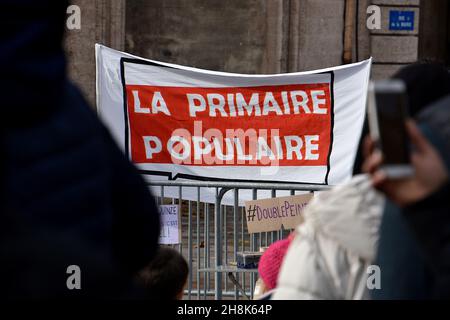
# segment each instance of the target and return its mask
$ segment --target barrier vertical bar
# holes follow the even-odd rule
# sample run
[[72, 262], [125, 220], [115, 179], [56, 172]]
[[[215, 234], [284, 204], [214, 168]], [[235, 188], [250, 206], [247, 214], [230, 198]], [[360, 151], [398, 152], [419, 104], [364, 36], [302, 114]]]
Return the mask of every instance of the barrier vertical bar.
[[[241, 210], [241, 249], [243, 253], [245, 250], [245, 231], [244, 227], [245, 219], [245, 210], [243, 207]], [[242, 286], [244, 289], [245, 292], [246, 284], [246, 275], [244, 272], [242, 275]]]
[[[255, 283], [255, 276], [253, 272], [251, 275], [250, 291], [251, 289], [251, 299], [253, 299]], [[252, 237], [251, 246], [251, 250], [254, 251], [256, 250], [256, 234], [252, 234], [251, 237]], [[257, 200], [257, 189], [252, 189], [252, 198], [253, 200]]]
[[[276, 238], [276, 231], [272, 231], [271, 234], [271, 243], [273, 243]], [[276, 198], [276, 191], [277, 190], [273, 189], [271, 191], [271, 196], [272, 198]]]
[[200, 271], [199, 273], [200, 267], [200, 259], [201, 261], [200, 252], [200, 187], [197, 187], [197, 202], [196, 215], [197, 221], [196, 225], [197, 237], [197, 284], [197, 300], [200, 300]]
[[[179, 196], [178, 200], [179, 210], [180, 227], [182, 227], [183, 216], [182, 213], [182, 186], [179, 186], [179, 191], [178, 189]], [[179, 246], [179, 251], [181, 255], [183, 252], [183, 238], [181, 235], [181, 238]]]
[[172, 200], [171, 204], [174, 205], [176, 204], [175, 199], [176, 198], [172, 197]]
[[[221, 208], [219, 194], [219, 190], [220, 189], [216, 188], [216, 196], [214, 224], [215, 236], [215, 264], [216, 270], [221, 266], [221, 224], [220, 226], [221, 220]], [[221, 300], [222, 296], [222, 275], [220, 272], [216, 271], [215, 276], [215, 300]]]
[[[237, 188], [235, 188], [234, 191], [234, 196], [233, 217], [233, 228], [234, 232], [233, 235], [233, 252], [234, 262], [238, 261], [237, 260], [238, 240], [238, 234], [237, 217], [237, 213], [239, 205], [239, 193]], [[237, 287], [235, 285], [235, 300], [239, 300], [239, 291]]]
[[222, 242], [222, 236], [221, 232], [222, 228], [221, 219], [221, 203], [222, 199], [226, 192], [230, 190], [230, 188], [224, 187], [220, 189], [220, 193], [217, 188], [216, 195], [215, 218], [215, 255], [216, 259], [215, 264], [216, 269], [215, 282], [215, 300], [222, 300], [222, 272], [218, 270], [222, 267], [222, 256], [221, 251], [222, 245], [221, 240]]
[[188, 206], [188, 260], [189, 268], [188, 289], [188, 300], [191, 300], [192, 284], [193, 277], [192, 272], [192, 256], [193, 252], [192, 247], [192, 203], [189, 199]]
[[[209, 204], [205, 202], [205, 227], [204, 225], [205, 231], [204, 239], [205, 243], [205, 248], [204, 252], [205, 256], [205, 268], [209, 268], [210, 266], [210, 254], [209, 247], [210, 249], [209, 242]], [[207, 293], [209, 290], [210, 278], [210, 274], [208, 271], [205, 275], [204, 283], [205, 293], [205, 298], [206, 300]]]
[[258, 235], [259, 241], [259, 248], [263, 247], [262, 246], [262, 240], [263, 236], [262, 238], [263, 233], [259, 233]]
[[[221, 207], [222, 215], [223, 219], [222, 220], [224, 238], [223, 242], [223, 252], [225, 253], [224, 258], [224, 264], [228, 266], [228, 245], [227, 226], [228, 223], [227, 218], [227, 206], [222, 205]], [[226, 293], [228, 290], [228, 278], [229, 277], [225, 276], [224, 283], [224, 289]]]

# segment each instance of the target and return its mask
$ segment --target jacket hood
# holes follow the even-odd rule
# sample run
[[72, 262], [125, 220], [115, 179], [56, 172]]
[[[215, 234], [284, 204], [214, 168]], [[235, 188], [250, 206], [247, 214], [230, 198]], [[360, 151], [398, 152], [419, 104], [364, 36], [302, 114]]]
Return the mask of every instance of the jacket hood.
[[0, 5], [0, 15], [2, 22], [2, 31], [0, 31], [0, 59], [2, 74], [0, 82], [3, 99], [2, 104], [3, 108], [2, 112], [6, 113], [8, 119], [4, 125], [10, 125], [34, 120], [47, 114], [57, 106], [62, 95], [65, 77], [65, 58], [62, 43], [64, 31], [64, 22], [66, 14], [67, 2], [46, 0], [42, 1], [28, 0], [3, 0]]
[[448, 170], [450, 171], [450, 125], [449, 127], [450, 119], [450, 96], [447, 96], [426, 108], [422, 113], [420, 113], [417, 119], [420, 127], [424, 134], [436, 148], [442, 157]]
[[312, 224], [315, 230], [336, 241], [339, 245], [365, 259], [372, 262], [375, 258], [379, 236], [379, 228], [381, 221], [384, 203], [384, 198], [372, 188], [370, 178], [366, 175], [357, 175], [350, 182], [344, 185], [336, 187], [329, 191], [317, 193], [305, 210], [304, 214], [306, 223]]

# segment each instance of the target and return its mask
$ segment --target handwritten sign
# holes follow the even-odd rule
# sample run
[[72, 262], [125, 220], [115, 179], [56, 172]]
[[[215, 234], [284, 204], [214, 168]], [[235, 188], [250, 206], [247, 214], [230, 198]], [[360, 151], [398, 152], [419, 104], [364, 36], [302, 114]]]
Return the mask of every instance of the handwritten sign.
[[312, 198], [314, 194], [304, 194], [306, 195], [301, 195], [250, 201], [245, 202], [247, 226], [249, 233], [254, 233], [274, 231], [280, 230], [282, 225], [287, 229], [293, 229], [303, 222], [302, 212], [308, 203]]
[[159, 209], [161, 228], [159, 242], [161, 244], [179, 244], [181, 239], [180, 232], [179, 214], [178, 205], [160, 205]]

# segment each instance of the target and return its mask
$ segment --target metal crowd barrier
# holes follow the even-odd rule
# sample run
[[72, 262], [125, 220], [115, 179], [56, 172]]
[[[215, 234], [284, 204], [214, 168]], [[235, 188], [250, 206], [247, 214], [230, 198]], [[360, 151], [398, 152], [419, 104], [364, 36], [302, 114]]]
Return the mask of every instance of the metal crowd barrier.
[[[218, 300], [229, 298], [237, 300], [244, 298], [252, 299], [257, 275], [257, 270], [238, 269], [233, 264], [236, 260], [238, 251], [258, 251], [260, 247], [265, 247], [289, 234], [290, 230], [282, 230], [249, 235], [246, 230], [245, 209], [239, 206], [239, 190], [252, 190], [252, 196], [254, 200], [258, 199], [258, 190], [271, 190], [271, 196], [276, 197], [279, 190], [289, 191], [292, 196], [297, 191], [305, 191], [310, 192], [326, 190], [329, 186], [308, 184], [222, 182], [157, 181], [159, 182], [149, 182], [149, 186], [161, 188], [158, 204], [179, 204], [181, 208], [182, 243], [176, 247], [186, 258], [189, 265], [189, 275], [185, 296], [189, 301], [195, 296], [198, 300], [214, 298]], [[200, 195], [203, 188], [214, 188], [216, 192], [215, 204], [202, 203]], [[197, 201], [183, 200], [183, 188], [197, 188]], [[178, 187], [178, 198], [165, 198], [165, 187]], [[232, 206], [222, 205], [222, 199], [227, 192], [234, 192], [234, 202]], [[224, 273], [230, 276], [223, 278]]]

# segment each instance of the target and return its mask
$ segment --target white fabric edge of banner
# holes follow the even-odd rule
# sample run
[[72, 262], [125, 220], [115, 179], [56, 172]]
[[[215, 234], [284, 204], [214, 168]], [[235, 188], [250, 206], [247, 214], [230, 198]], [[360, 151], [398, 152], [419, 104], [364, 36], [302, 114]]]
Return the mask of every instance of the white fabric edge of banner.
[[[113, 49], [100, 44], [95, 44], [96, 68], [97, 110], [102, 119], [102, 110], [100, 107], [102, 103], [103, 99], [100, 88], [100, 83], [103, 79], [101, 70], [103, 67], [103, 56], [102, 51], [104, 50], [113, 55], [118, 55], [119, 61], [121, 57], [132, 58], [140, 60], [152, 62], [163, 66], [167, 66], [185, 70], [199, 72], [212, 75], [233, 76], [252, 77], [256, 78], [261, 77], [275, 76], [298, 75], [304, 76], [324, 72], [336, 71], [348, 69], [354, 67], [366, 65], [368, 69], [366, 80], [366, 89], [370, 78], [370, 67], [372, 64], [372, 58], [351, 64], [304, 72], [290, 73], [271, 75], [254, 75], [220, 72], [212, 71], [189, 67], [186, 67], [174, 64], [166, 63], [140, 57]], [[119, 144], [123, 151], [123, 139], [118, 139]], [[361, 135], [363, 124], [361, 124], [359, 131], [359, 138]], [[119, 78], [120, 76], [120, 66], [118, 66]], [[367, 97], [367, 92], [365, 92], [363, 96]], [[349, 165], [353, 169], [353, 163]], [[123, 96], [123, 92], [119, 93]], [[331, 181], [329, 184], [333, 184]]]
[[350, 68], [354, 66], [362, 65], [367, 62], [372, 60], [372, 58], [367, 59], [362, 61], [350, 64], [338, 66], [315, 70], [298, 72], [289, 73], [267, 74], [248, 74], [232, 73], [215, 71], [191, 67], [168, 63], [141, 57], [110, 48], [104, 45], [96, 43], [95, 48], [111, 50], [117, 53], [133, 59], [141, 60], [153, 63], [172, 68], [190, 71], [212, 75], [223, 76], [255, 77], [256, 78], [275, 77], [279, 77], [289, 75], [296, 75], [301, 76], [327, 72]]
[[[359, 140], [360, 142], [363, 127], [364, 123], [364, 118], [366, 114], [366, 106], [367, 94], [368, 86], [370, 78], [372, 62], [372, 57], [366, 60], [365, 60], [358, 64], [366, 73], [363, 85], [363, 95], [359, 98], [364, 101], [363, 103], [364, 107], [361, 111], [359, 120], [361, 120], [359, 126], [356, 130], [357, 135], [358, 139], [356, 138], [353, 146], [347, 148], [355, 151], [351, 154], [351, 161], [344, 163], [340, 163], [342, 167], [339, 167], [335, 164], [336, 158], [340, 155], [336, 153], [336, 145], [337, 141], [336, 136], [334, 132], [333, 150], [330, 159], [330, 169], [328, 183], [331, 186], [337, 185], [336, 181], [340, 180], [339, 184], [344, 183], [351, 178], [357, 151], [358, 145]], [[334, 91], [335, 105], [335, 109], [334, 130], [338, 130], [341, 128], [337, 128], [336, 123], [339, 123], [336, 118], [336, 95], [338, 91], [335, 86]], [[336, 171], [340, 172], [338, 177], [341, 176], [347, 177], [345, 180], [336, 178]], [[339, 82], [338, 75], [339, 72], [335, 72], [335, 84]], [[345, 71], [341, 67], [339, 71]], [[341, 124], [343, 128], [346, 126]]]

